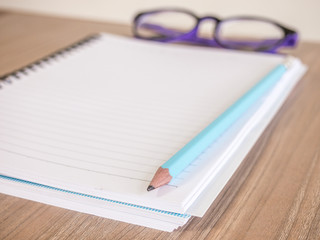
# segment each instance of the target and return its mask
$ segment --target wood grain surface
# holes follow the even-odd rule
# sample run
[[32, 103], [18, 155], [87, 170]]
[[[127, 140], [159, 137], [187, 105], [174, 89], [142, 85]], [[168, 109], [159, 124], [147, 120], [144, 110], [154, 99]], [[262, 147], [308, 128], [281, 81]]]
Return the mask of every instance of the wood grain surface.
[[[289, 97], [280, 111], [261, 137], [231, 180], [207, 212], [203, 218], [192, 218], [188, 224], [172, 233], [168, 233], [67, 210], [14, 197], [0, 194], [0, 239], [148, 239], [257, 239], [320, 239], [320, 74], [320, 43], [301, 43], [298, 48], [288, 53], [299, 57], [310, 68]], [[122, 35], [131, 36], [130, 26], [50, 17], [46, 16], [7, 12], [3, 10], [0, 14], [0, 75], [10, 72], [53, 52], [89, 34], [103, 31]]]

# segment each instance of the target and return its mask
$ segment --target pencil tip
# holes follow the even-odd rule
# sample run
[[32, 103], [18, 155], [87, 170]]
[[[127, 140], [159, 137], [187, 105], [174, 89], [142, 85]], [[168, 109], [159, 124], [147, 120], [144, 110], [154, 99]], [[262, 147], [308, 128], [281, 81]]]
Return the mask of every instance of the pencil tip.
[[151, 185], [149, 185], [147, 189], [147, 191], [151, 191], [155, 189], [156, 188]]

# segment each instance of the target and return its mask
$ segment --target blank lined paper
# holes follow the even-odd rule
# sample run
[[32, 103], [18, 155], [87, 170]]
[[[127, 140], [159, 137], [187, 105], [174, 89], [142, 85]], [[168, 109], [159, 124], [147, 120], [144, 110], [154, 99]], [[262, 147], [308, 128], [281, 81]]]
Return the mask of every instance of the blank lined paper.
[[[11, 156], [10, 159], [21, 158], [31, 159], [37, 167], [39, 161], [50, 168], [53, 166], [65, 169], [70, 179], [74, 171], [99, 173], [105, 183], [93, 183], [103, 188], [113, 184], [109, 176], [140, 181], [140, 185], [146, 185], [151, 179], [156, 169], [168, 159], [218, 116], [222, 111], [236, 100], [280, 59], [271, 57], [269, 65], [262, 71], [249, 79], [241, 84], [235, 85], [233, 78], [243, 72], [241, 62], [234, 61], [239, 65], [232, 73], [225, 67], [221, 69], [222, 60], [227, 61], [226, 53], [219, 52], [212, 54], [205, 50], [185, 52], [186, 49], [170, 47], [165, 49], [160, 45], [150, 46], [139, 43], [133, 43], [124, 39], [102, 37], [64, 56], [43, 64], [36, 70], [2, 91], [0, 105], [2, 116], [0, 123], [2, 133], [0, 139], [1, 145], [0, 150]], [[203, 64], [194, 66], [193, 58], [203, 58]], [[47, 173], [56, 179], [56, 173], [49, 171]], [[58, 181], [65, 182], [64, 175], [60, 175]], [[117, 191], [126, 192], [128, 188], [125, 186]], [[76, 173], [71, 183], [78, 181]], [[162, 61], [169, 61], [164, 69]], [[121, 51], [126, 52], [126, 58], [122, 57]], [[220, 67], [219, 74], [214, 70]], [[222, 57], [217, 60], [219, 53]]]

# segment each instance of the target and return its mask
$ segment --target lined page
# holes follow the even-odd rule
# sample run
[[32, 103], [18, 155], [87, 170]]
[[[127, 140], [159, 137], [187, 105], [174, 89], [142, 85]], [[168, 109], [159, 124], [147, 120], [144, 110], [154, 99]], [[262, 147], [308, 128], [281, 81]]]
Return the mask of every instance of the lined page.
[[38, 67], [0, 91], [0, 143], [1, 173], [32, 181], [113, 199], [162, 208], [173, 203], [183, 202], [189, 195], [188, 182], [184, 176], [189, 170], [177, 177], [175, 183], [153, 192], [147, 193], [146, 188], [157, 168], [166, 161], [240, 97], [276, 65], [282, 61], [280, 57], [268, 55], [258, 55], [200, 48], [169, 46], [153, 43], [149, 43], [106, 35], [101, 37], [75, 50], [56, 57]]

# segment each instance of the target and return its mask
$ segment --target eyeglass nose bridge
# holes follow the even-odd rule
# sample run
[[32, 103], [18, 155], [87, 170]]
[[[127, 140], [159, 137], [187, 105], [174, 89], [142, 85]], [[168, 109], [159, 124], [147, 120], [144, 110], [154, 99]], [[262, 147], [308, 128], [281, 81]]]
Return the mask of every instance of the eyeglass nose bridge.
[[216, 22], [219, 22], [220, 20], [220, 19], [214, 16], [204, 16], [202, 17], [198, 17], [198, 22], [200, 22], [206, 20], [212, 20]]
[[201, 17], [198, 17], [197, 19], [197, 23], [193, 31], [194, 34], [197, 35], [199, 34], [199, 31], [201, 24], [207, 21], [212, 21], [214, 25], [213, 26], [213, 33], [212, 31], [213, 35], [215, 31], [218, 24], [221, 20], [219, 18], [212, 16], [205, 16]]

